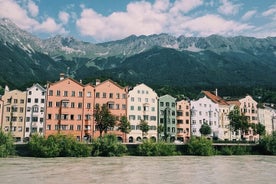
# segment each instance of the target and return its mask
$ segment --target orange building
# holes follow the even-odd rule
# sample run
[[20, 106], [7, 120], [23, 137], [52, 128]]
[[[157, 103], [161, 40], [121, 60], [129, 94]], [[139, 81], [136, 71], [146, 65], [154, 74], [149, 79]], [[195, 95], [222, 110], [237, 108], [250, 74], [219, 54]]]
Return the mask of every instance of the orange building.
[[[127, 106], [127, 93], [128, 91], [126, 87], [122, 87], [113, 81], [112, 80], [108, 80], [101, 82], [99, 80], [96, 81], [95, 90], [95, 107], [97, 106], [102, 107], [102, 105], [107, 105], [108, 108], [112, 115], [116, 116], [117, 124], [122, 116], [126, 116]], [[116, 134], [119, 140], [125, 142], [125, 137], [126, 137], [123, 133], [119, 131], [117, 126], [114, 127], [114, 128], [109, 131], [110, 132]], [[96, 125], [95, 127], [94, 136], [98, 137], [100, 134]]]
[[190, 138], [190, 105], [189, 101], [183, 100], [177, 102], [177, 108], [176, 106], [177, 114], [176, 118], [177, 120], [177, 140], [184, 142], [187, 142]]
[[61, 73], [60, 80], [54, 83], [48, 83], [47, 90], [47, 96], [45, 128], [45, 136], [47, 137], [50, 135], [59, 133], [68, 135], [69, 134], [74, 136], [79, 140], [83, 140], [92, 135], [91, 127], [92, 127], [91, 115], [93, 115], [93, 110], [92, 112], [94, 101], [94, 93], [93, 86], [88, 85], [84, 86], [84, 85], [70, 78], [64, 78], [64, 74]]

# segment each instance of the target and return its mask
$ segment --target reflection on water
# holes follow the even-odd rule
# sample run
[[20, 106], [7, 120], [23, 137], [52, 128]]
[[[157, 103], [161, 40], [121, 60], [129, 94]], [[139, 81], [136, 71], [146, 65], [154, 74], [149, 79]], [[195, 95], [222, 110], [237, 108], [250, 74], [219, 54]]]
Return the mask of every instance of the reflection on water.
[[193, 183], [197, 184], [202, 183], [221, 183], [226, 184], [239, 183], [261, 183], [265, 184], [276, 183], [276, 157], [270, 156], [225, 156], [203, 157], [181, 156], [173, 157], [120, 157], [104, 158], [100, 157], [78, 158], [51, 158], [47, 159], [35, 158], [24, 158], [24, 157], [0, 159], [0, 183], [11, 184], [17, 183], [54, 184], [82, 183], [117, 184], [156, 184], [168, 183], [173, 184]]

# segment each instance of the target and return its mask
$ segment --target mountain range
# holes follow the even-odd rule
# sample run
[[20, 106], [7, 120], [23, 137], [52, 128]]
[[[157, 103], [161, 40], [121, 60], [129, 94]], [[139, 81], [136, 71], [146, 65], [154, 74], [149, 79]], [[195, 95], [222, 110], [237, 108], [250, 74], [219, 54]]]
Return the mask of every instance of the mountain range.
[[239, 36], [233, 37], [225, 37], [217, 35], [213, 35], [206, 37], [187, 37], [183, 36], [175, 37], [167, 34], [163, 34], [146, 36], [138, 36], [132, 35], [124, 39], [120, 40], [95, 44], [78, 40], [72, 37], [67, 37], [57, 36], [47, 39], [41, 39], [21, 29], [8, 19], [2, 18], [0, 22], [0, 85], [9, 85], [13, 87], [19, 87], [25, 84], [36, 82], [40, 82], [53, 81], [58, 79], [60, 73], [62, 72], [78, 80], [87, 78], [108, 77], [114, 80], [124, 81], [133, 84], [141, 82], [151, 85], [168, 85], [181, 87], [198, 86], [208, 87], [233, 86], [263, 86], [276, 87], [275, 80], [276, 76], [276, 37], [259, 38]]

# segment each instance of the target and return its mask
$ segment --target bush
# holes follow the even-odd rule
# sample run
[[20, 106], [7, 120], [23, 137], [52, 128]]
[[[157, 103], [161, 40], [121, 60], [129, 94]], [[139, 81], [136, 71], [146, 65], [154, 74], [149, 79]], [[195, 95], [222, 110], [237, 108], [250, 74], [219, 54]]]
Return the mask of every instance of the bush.
[[102, 156], [107, 157], [116, 156], [120, 156], [124, 155], [127, 151], [127, 147], [118, 141], [116, 136], [111, 134], [107, 134], [102, 137], [96, 139], [92, 139], [92, 153], [91, 151], [92, 156]]
[[214, 150], [212, 145], [212, 141], [208, 140], [207, 138], [203, 137], [198, 138], [192, 137], [189, 141], [187, 145], [187, 151], [189, 155], [207, 156], [214, 155]]
[[167, 156], [178, 155], [180, 154], [176, 151], [176, 147], [174, 144], [170, 144], [163, 142], [159, 142], [157, 143], [150, 140], [144, 140], [143, 143], [138, 146], [137, 150], [137, 154], [141, 156]]
[[89, 145], [78, 142], [75, 138], [71, 136], [61, 135], [52, 135], [47, 138], [47, 139], [41, 136], [37, 135], [33, 135], [31, 139], [28, 144], [28, 147], [30, 151], [31, 156], [40, 157], [86, 157], [90, 155], [91, 149]]
[[262, 138], [259, 142], [259, 144], [260, 150], [264, 153], [262, 154], [276, 155], [276, 131], [275, 131], [271, 134], [273, 135], [267, 135]]
[[13, 155], [15, 153], [15, 149], [13, 143], [13, 138], [11, 134], [10, 133], [6, 134], [1, 130], [0, 131], [0, 157], [8, 157], [6, 156]]

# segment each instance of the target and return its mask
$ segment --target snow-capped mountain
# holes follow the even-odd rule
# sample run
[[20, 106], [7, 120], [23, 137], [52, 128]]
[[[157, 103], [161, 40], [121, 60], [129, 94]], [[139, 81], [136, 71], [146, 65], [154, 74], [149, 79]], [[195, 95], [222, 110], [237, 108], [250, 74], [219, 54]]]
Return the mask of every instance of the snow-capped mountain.
[[[167, 84], [177, 83], [177, 85], [182, 85], [191, 84], [191, 81], [198, 85], [202, 84], [206, 85], [211, 84], [244, 84], [248, 82], [249, 85], [261, 84], [269, 85], [274, 83], [272, 79], [276, 77], [276, 37], [261, 38], [245, 37], [241, 36], [233, 37], [225, 37], [216, 35], [212, 35], [208, 37], [184, 37], [186, 36], [175, 37], [171, 35], [164, 34], [145, 36], [138, 36], [132, 35], [124, 39], [115, 41], [94, 44], [77, 40], [72, 37], [55, 36], [55, 37], [43, 40], [19, 28], [8, 19], [0, 19], [0, 82], [4, 83], [7, 82], [17, 85], [32, 81], [51, 80], [58, 76], [59, 72], [66, 72], [70, 67], [70, 75], [77, 78], [95, 77], [98, 75], [110, 76], [113, 78], [136, 81], [146, 80], [150, 83]], [[259, 75], [255, 76], [256, 71]], [[170, 67], [176, 65], [176, 68]]]

